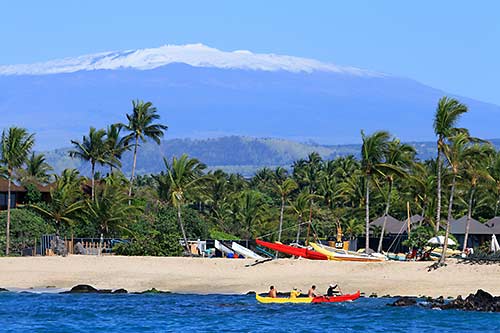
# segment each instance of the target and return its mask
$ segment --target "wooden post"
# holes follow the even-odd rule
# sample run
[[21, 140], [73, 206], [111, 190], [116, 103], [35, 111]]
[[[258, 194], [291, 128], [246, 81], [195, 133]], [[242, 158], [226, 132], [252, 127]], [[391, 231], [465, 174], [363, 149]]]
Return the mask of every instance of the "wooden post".
[[407, 203], [407, 208], [408, 222], [407, 220], [408, 225], [407, 227], [408, 237], [410, 236], [411, 226], [410, 208], [409, 202], [408, 200]]

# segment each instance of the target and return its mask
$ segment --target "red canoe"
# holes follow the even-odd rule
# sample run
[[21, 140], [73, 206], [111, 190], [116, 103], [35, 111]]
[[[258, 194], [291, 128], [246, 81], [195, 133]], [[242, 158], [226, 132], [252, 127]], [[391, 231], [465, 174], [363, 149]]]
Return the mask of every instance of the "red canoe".
[[324, 255], [318, 252], [313, 250], [309, 250], [305, 248], [298, 248], [287, 245], [277, 243], [273, 243], [267, 242], [257, 239], [256, 241], [258, 245], [260, 245], [276, 251], [284, 253], [290, 255], [297, 256], [313, 260], [327, 260], [328, 258]]
[[356, 293], [352, 294], [347, 294], [335, 296], [327, 297], [329, 296], [321, 296], [315, 297], [313, 298], [311, 303], [328, 303], [339, 302], [352, 301], [358, 299], [360, 296], [360, 292], [359, 289]]

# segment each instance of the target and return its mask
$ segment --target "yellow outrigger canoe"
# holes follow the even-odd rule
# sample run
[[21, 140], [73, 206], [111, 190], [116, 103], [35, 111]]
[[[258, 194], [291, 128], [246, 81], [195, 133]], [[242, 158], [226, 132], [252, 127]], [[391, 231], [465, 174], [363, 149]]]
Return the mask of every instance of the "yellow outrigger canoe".
[[344, 250], [335, 249], [327, 246], [311, 242], [309, 243], [314, 249], [316, 251], [326, 256], [327, 256], [328, 260], [341, 261], [345, 261], [368, 262], [381, 262], [386, 260], [385, 257], [380, 257], [370, 256], [365, 254], [361, 254]]
[[359, 289], [356, 293], [352, 294], [347, 294], [327, 297], [327, 296], [308, 297], [286, 298], [282, 297], [274, 298], [262, 296], [256, 293], [256, 300], [261, 303], [267, 304], [272, 303], [282, 304], [289, 303], [299, 304], [302, 303], [334, 303], [350, 301], [357, 300], [360, 296], [360, 292]]

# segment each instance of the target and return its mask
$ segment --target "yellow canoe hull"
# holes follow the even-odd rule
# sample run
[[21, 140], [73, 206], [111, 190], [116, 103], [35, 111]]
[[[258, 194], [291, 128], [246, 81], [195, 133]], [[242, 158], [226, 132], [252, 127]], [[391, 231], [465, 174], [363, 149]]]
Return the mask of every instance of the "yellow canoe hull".
[[326, 256], [327, 256], [328, 260], [340, 261], [344, 261], [367, 262], [382, 262], [386, 260], [384, 258], [380, 258], [368, 257], [366, 258], [362, 256], [350, 255], [342, 255], [326, 249], [318, 244], [311, 242], [310, 244], [314, 249], [316, 251]]
[[256, 294], [256, 299], [258, 302], [267, 304], [270, 303], [281, 303], [279, 304], [286, 303], [312, 303], [313, 298], [306, 297], [290, 298], [279, 298], [263, 297]]

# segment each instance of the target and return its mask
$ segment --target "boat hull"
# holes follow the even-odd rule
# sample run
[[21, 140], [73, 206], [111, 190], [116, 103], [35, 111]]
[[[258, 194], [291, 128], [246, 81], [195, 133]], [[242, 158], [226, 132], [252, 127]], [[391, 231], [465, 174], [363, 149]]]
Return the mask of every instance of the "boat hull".
[[360, 292], [359, 289], [356, 293], [352, 294], [348, 294], [328, 297], [326, 296], [320, 296], [312, 298], [307, 297], [289, 298], [278, 298], [264, 297], [256, 294], [256, 300], [261, 303], [266, 304], [292, 304], [315, 303], [337, 303], [341, 302], [354, 301], [360, 297]]
[[310, 243], [314, 250], [326, 256], [329, 260], [342, 261], [365, 262], [382, 262], [386, 260], [383, 258], [372, 257], [339, 252], [331, 251], [324, 247], [318, 244], [314, 243]]
[[289, 255], [302, 257], [313, 260], [328, 260], [327, 256], [316, 251], [306, 249], [302, 248], [298, 248], [287, 245], [267, 242], [257, 239], [256, 242], [260, 245], [279, 252], [284, 253]]

